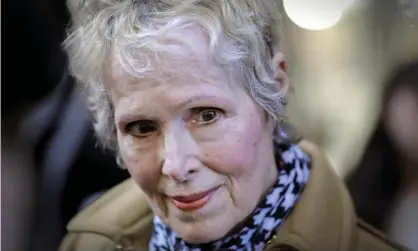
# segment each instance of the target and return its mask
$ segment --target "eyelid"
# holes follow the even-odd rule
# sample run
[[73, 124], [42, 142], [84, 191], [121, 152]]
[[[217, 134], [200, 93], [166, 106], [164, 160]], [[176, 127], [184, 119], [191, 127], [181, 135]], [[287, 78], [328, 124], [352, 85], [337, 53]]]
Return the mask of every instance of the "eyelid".
[[[211, 107], [197, 107], [192, 109], [191, 119], [194, 124], [207, 125], [216, 122], [219, 118], [220, 116], [225, 115], [225, 111], [219, 108]], [[217, 117], [214, 120], [205, 122], [196, 121], [196, 117], [201, 115], [203, 111], [214, 111], [217, 113]]]
[[224, 113], [224, 112], [225, 111], [220, 108], [213, 107], [207, 106], [209, 107], [196, 107], [191, 109], [193, 115], [194, 114], [199, 114], [204, 111], [209, 110], [214, 110], [219, 112]]
[[[136, 137], [143, 138], [144, 138], [154, 133], [159, 130], [160, 127], [157, 122], [150, 120], [145, 119], [143, 120], [139, 120], [130, 122], [125, 124], [123, 128], [123, 130], [126, 134], [130, 134]], [[154, 131], [141, 135], [137, 133], [133, 133], [131, 127], [135, 126], [139, 126], [142, 123], [147, 123], [151, 124], [151, 126], [155, 127], [155, 131]]]
[[120, 116], [117, 120], [117, 125], [120, 129], [125, 130], [126, 127], [131, 124], [136, 122], [143, 121], [152, 121], [157, 124], [159, 124], [159, 123], [158, 119], [149, 116], [137, 115], [122, 115], [124, 116]]

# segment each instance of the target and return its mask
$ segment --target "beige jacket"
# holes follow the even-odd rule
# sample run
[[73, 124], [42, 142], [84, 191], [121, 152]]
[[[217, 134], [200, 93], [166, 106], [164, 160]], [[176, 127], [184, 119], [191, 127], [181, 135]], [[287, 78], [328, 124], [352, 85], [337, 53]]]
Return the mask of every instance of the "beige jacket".
[[[407, 250], [402, 247], [391, 242], [381, 234], [356, 218], [351, 200], [347, 191], [342, 182], [332, 169], [323, 154], [312, 145], [307, 142], [301, 142], [301, 147], [312, 159], [312, 171], [307, 184], [300, 198], [291, 214], [280, 228], [273, 240], [266, 246], [265, 250], [270, 251], [298, 250], [303, 251], [376, 251]], [[152, 226], [152, 212], [149, 207], [145, 196], [132, 180], [127, 180], [108, 192], [74, 218], [67, 227], [69, 232], [61, 244], [60, 251], [137, 251], [148, 250], [148, 243], [150, 239]]]

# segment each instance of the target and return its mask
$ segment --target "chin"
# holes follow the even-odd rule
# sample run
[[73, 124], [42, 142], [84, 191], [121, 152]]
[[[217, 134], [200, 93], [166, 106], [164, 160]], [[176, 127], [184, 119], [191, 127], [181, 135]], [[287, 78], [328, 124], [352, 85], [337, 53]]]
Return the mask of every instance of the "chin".
[[201, 244], [216, 241], [227, 235], [234, 226], [238, 219], [236, 214], [231, 212], [230, 200], [227, 196], [228, 192], [223, 189], [219, 189], [205, 206], [196, 211], [190, 212], [185, 212], [178, 209], [171, 203], [167, 203], [168, 214], [169, 218], [166, 218], [166, 224], [177, 233], [177, 235], [185, 241], [192, 244]]
[[234, 221], [233, 217], [228, 217], [225, 214], [226, 209], [212, 214], [206, 215], [202, 218], [198, 219], [199, 216], [193, 216], [194, 220], [192, 219], [177, 218], [171, 222], [170, 227], [185, 241], [192, 244], [202, 244], [211, 242], [216, 241], [222, 238], [230, 232], [234, 225]]
[[196, 226], [194, 227], [190, 226], [190, 228], [186, 229], [185, 230], [183, 225], [183, 229], [177, 233], [183, 240], [189, 243], [194, 244], [200, 244], [209, 243], [221, 239], [228, 232], [222, 233], [218, 231], [214, 230], [208, 226], [209, 227], [200, 227]]

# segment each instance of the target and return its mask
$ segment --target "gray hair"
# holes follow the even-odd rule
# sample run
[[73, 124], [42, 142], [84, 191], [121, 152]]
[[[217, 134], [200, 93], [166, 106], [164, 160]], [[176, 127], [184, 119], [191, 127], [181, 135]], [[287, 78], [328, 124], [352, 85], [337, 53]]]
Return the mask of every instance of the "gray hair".
[[72, 15], [72, 23], [69, 36], [63, 44], [69, 55], [71, 70], [76, 79], [87, 87], [90, 107], [93, 112], [95, 130], [100, 143], [106, 148], [117, 151], [116, 127], [114, 121], [114, 110], [108, 94], [104, 87], [105, 63], [109, 58], [110, 53], [127, 72], [133, 76], [139, 77], [152, 71], [151, 56], [154, 60], [160, 56], [173, 53], [164, 43], [164, 38], [170, 33], [194, 25], [200, 27], [209, 37], [209, 48], [215, 59], [225, 70], [229, 77], [234, 78], [270, 116], [276, 122], [281, 121], [284, 116], [289, 91], [287, 85], [279, 90], [273, 77], [272, 56], [279, 48], [279, 28], [280, 12], [275, 0], [85, 0], [80, 2], [74, 3], [69, 8]]

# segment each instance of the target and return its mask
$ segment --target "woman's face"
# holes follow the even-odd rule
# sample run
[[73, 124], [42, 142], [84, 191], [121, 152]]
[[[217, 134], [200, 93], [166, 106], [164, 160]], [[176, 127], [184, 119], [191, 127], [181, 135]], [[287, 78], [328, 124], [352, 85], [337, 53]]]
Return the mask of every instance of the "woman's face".
[[107, 76], [106, 85], [115, 108], [115, 119], [119, 149], [123, 160], [132, 177], [146, 194], [154, 212], [183, 239], [192, 243], [203, 243], [219, 239], [224, 236], [247, 217], [278, 177], [273, 152], [272, 126], [268, 121], [266, 114], [238, 84], [229, 82], [223, 70], [212, 61], [207, 51], [207, 42], [202, 33], [192, 30], [182, 34], [182, 58], [174, 63], [167, 62], [165, 66], [157, 67], [152, 76], [138, 79], [129, 77], [122, 69], [115, 64]]
[[410, 160], [418, 163], [418, 135], [417, 131], [418, 125], [418, 94], [412, 87], [401, 87], [394, 91], [394, 93], [388, 103], [385, 120], [388, 131], [397, 148]]

